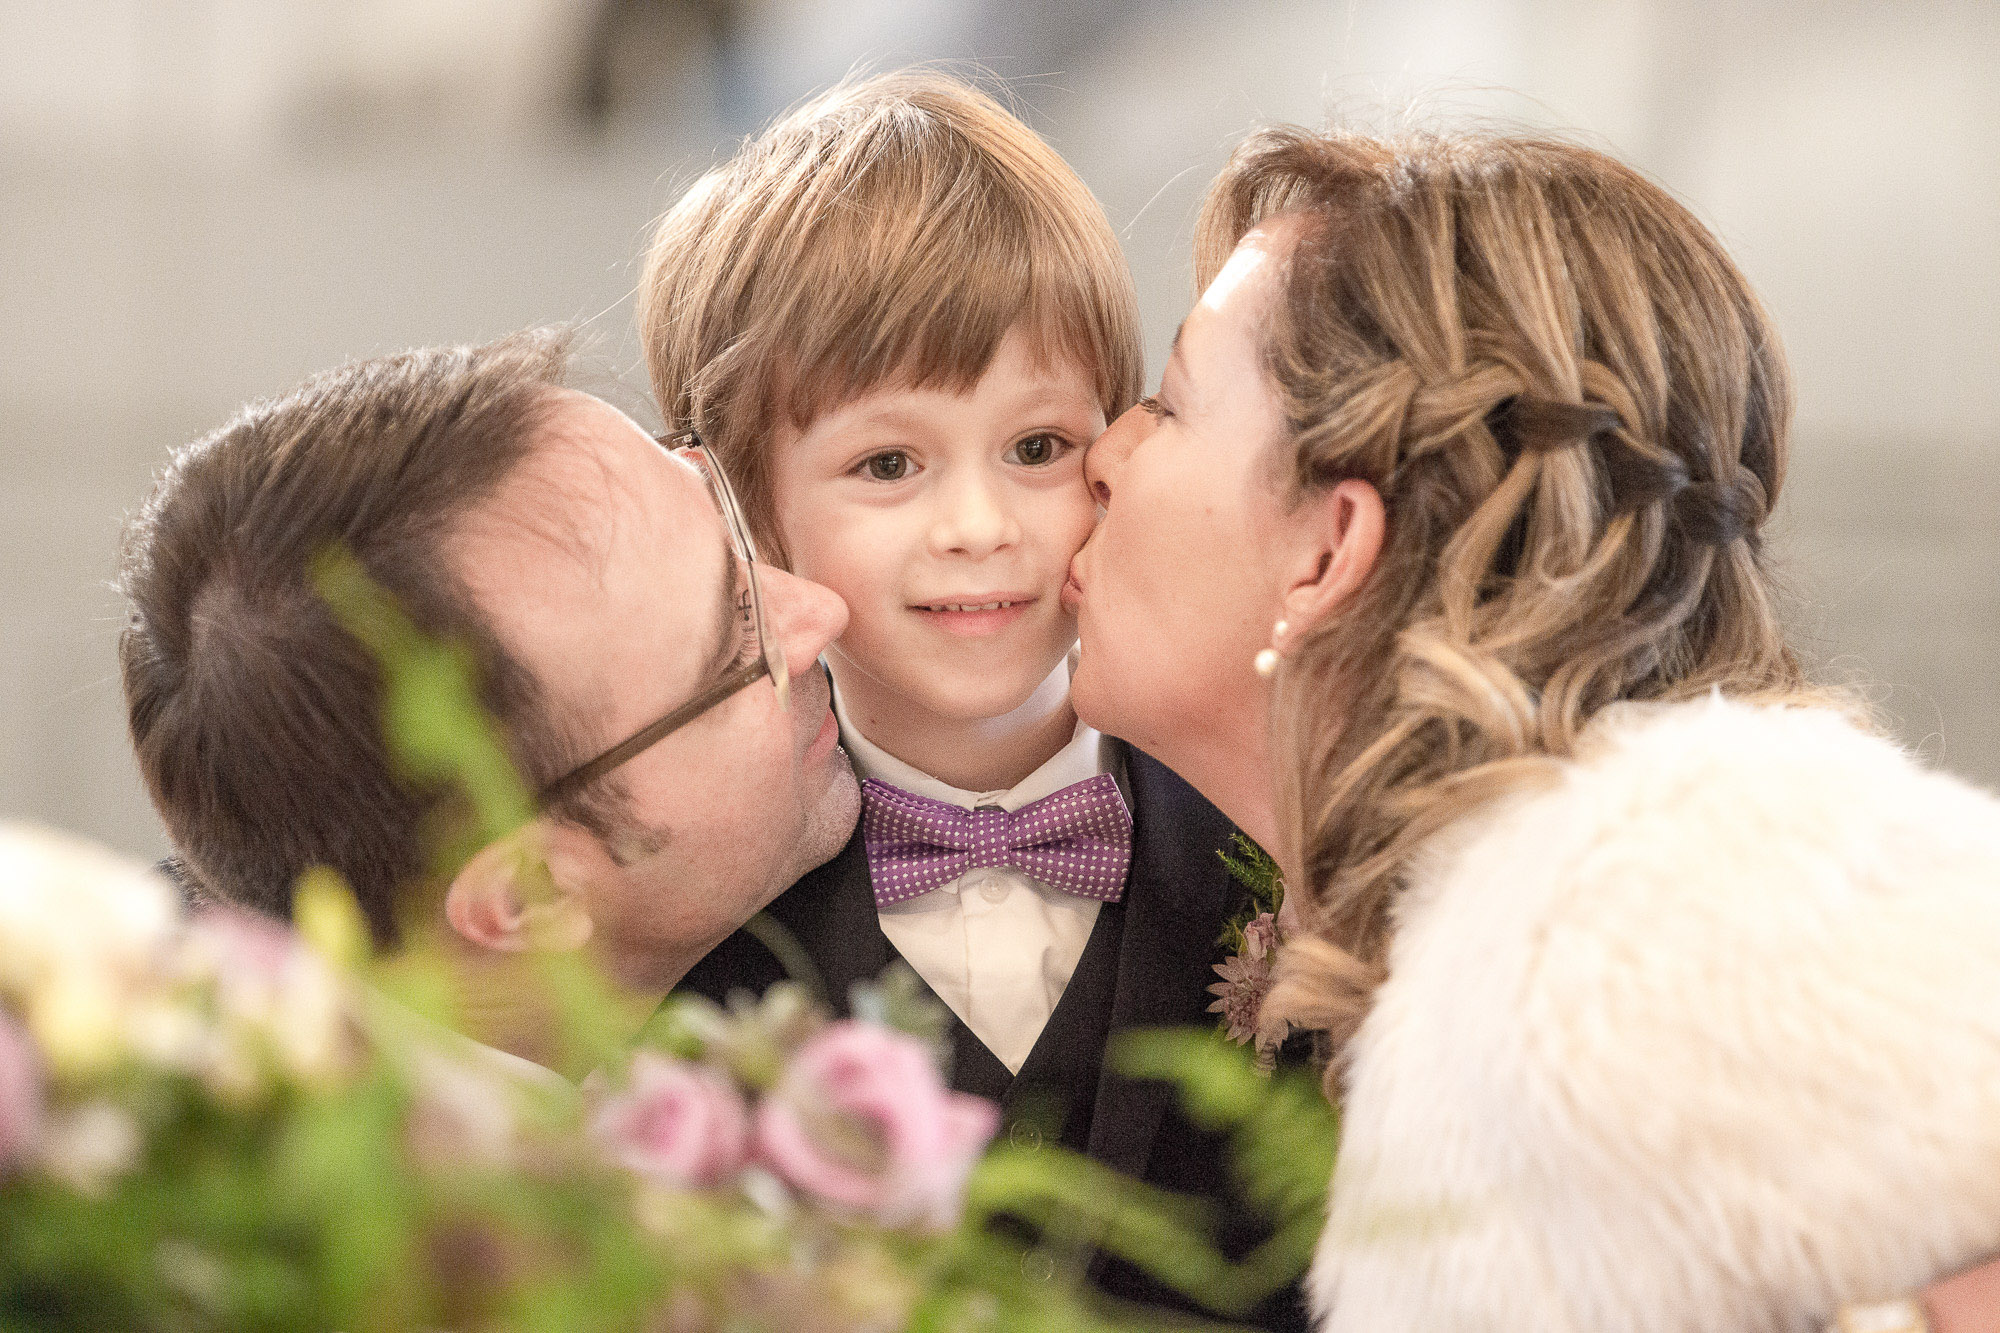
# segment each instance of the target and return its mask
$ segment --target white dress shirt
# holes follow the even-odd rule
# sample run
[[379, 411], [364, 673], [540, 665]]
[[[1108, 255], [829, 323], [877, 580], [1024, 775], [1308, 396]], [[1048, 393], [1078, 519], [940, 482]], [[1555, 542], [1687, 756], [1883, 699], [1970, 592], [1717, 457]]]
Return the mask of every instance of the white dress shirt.
[[[1016, 868], [978, 868], [931, 893], [878, 909], [880, 925], [890, 942], [925, 982], [1010, 1071], [1017, 1074], [1064, 992], [1095, 924], [1102, 903], [1050, 887]], [[1124, 778], [1108, 740], [1080, 721], [1065, 747], [1016, 786], [1006, 791], [971, 792], [951, 787], [883, 751], [854, 728], [835, 691], [834, 706], [842, 743], [861, 778], [874, 778], [920, 796], [970, 809], [990, 805], [1013, 811], [1101, 773], [1111, 773], [1124, 791]]]

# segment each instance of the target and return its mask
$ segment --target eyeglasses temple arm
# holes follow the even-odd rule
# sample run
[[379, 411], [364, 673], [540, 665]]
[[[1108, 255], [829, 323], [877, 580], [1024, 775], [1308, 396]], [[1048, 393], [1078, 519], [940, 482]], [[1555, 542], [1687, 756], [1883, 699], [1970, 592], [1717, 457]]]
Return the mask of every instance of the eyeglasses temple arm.
[[623, 742], [544, 787], [535, 799], [538, 812], [544, 812], [599, 777], [629, 760], [686, 723], [767, 674], [767, 665], [761, 657], [724, 678], [695, 698], [636, 733]]

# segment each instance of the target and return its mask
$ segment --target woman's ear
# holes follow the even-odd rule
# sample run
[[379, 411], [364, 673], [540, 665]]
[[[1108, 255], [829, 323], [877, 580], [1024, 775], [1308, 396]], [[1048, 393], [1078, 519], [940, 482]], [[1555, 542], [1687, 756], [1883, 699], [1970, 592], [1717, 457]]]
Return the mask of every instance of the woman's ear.
[[1281, 600], [1288, 635], [1313, 627], [1353, 597], [1366, 582], [1378, 562], [1385, 537], [1386, 510], [1378, 490], [1365, 480], [1350, 478], [1304, 498], [1293, 518], [1301, 537], [1299, 553]]
[[[445, 917], [457, 934], [480, 947], [506, 953], [535, 949], [566, 951], [582, 947], [592, 937], [593, 924], [586, 906], [589, 850], [596, 850], [589, 834], [566, 825], [540, 820], [478, 852], [457, 874], [446, 892]], [[592, 849], [580, 849], [569, 845], [579, 838], [592, 841]]]

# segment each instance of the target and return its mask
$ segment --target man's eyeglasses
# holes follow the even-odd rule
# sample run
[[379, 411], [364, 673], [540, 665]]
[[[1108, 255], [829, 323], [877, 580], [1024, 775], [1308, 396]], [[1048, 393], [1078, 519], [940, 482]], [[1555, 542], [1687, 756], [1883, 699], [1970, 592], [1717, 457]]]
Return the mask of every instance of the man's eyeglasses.
[[741, 506], [718, 462], [692, 431], [656, 437], [656, 442], [693, 464], [702, 473], [724, 521], [734, 559], [745, 581], [737, 596], [738, 623], [756, 635], [757, 658], [738, 666], [682, 704], [603, 753], [547, 784], [537, 796], [538, 808], [546, 810], [627, 761], [763, 677], [771, 677], [781, 709], [789, 706], [789, 673], [781, 645], [775, 644], [769, 631], [758, 575], [755, 548], [744, 521]]

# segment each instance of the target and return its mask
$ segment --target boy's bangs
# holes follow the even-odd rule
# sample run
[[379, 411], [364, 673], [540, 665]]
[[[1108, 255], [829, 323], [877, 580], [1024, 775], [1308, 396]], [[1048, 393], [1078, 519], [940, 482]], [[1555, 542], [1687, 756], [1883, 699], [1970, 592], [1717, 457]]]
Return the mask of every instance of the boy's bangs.
[[1025, 328], [1035, 357], [1048, 366], [1073, 364], [1086, 374], [1108, 419], [1136, 401], [1142, 372], [1135, 293], [1116, 237], [1091, 193], [1049, 146], [986, 95], [949, 79], [904, 73], [837, 89], [780, 122], [691, 189], [661, 222], [649, 255], [639, 304], [649, 372], [669, 426], [698, 429], [732, 471], [759, 542], [784, 559], [771, 496], [770, 429], [786, 420], [801, 431], [825, 413], [880, 388], [904, 387], [967, 391], [987, 372], [1010, 330]]
[[[868, 283], [838, 264], [807, 265], [824, 269], [800, 284], [803, 299], [776, 359], [787, 367], [783, 409], [798, 428], [855, 399], [885, 388], [936, 389], [956, 393], [969, 392], [986, 372], [1008, 334], [1018, 326], [1027, 330], [1032, 356], [1044, 369], [1072, 363], [1086, 372], [1108, 420], [1129, 405], [1131, 377], [1118, 351], [1122, 334], [1106, 318], [1117, 308], [1115, 295], [1090, 290], [1095, 274], [1077, 264], [1034, 257], [1029, 236], [1010, 228], [1011, 234], [939, 242], [935, 265], [921, 255]], [[838, 256], [840, 246], [819, 253]]]

